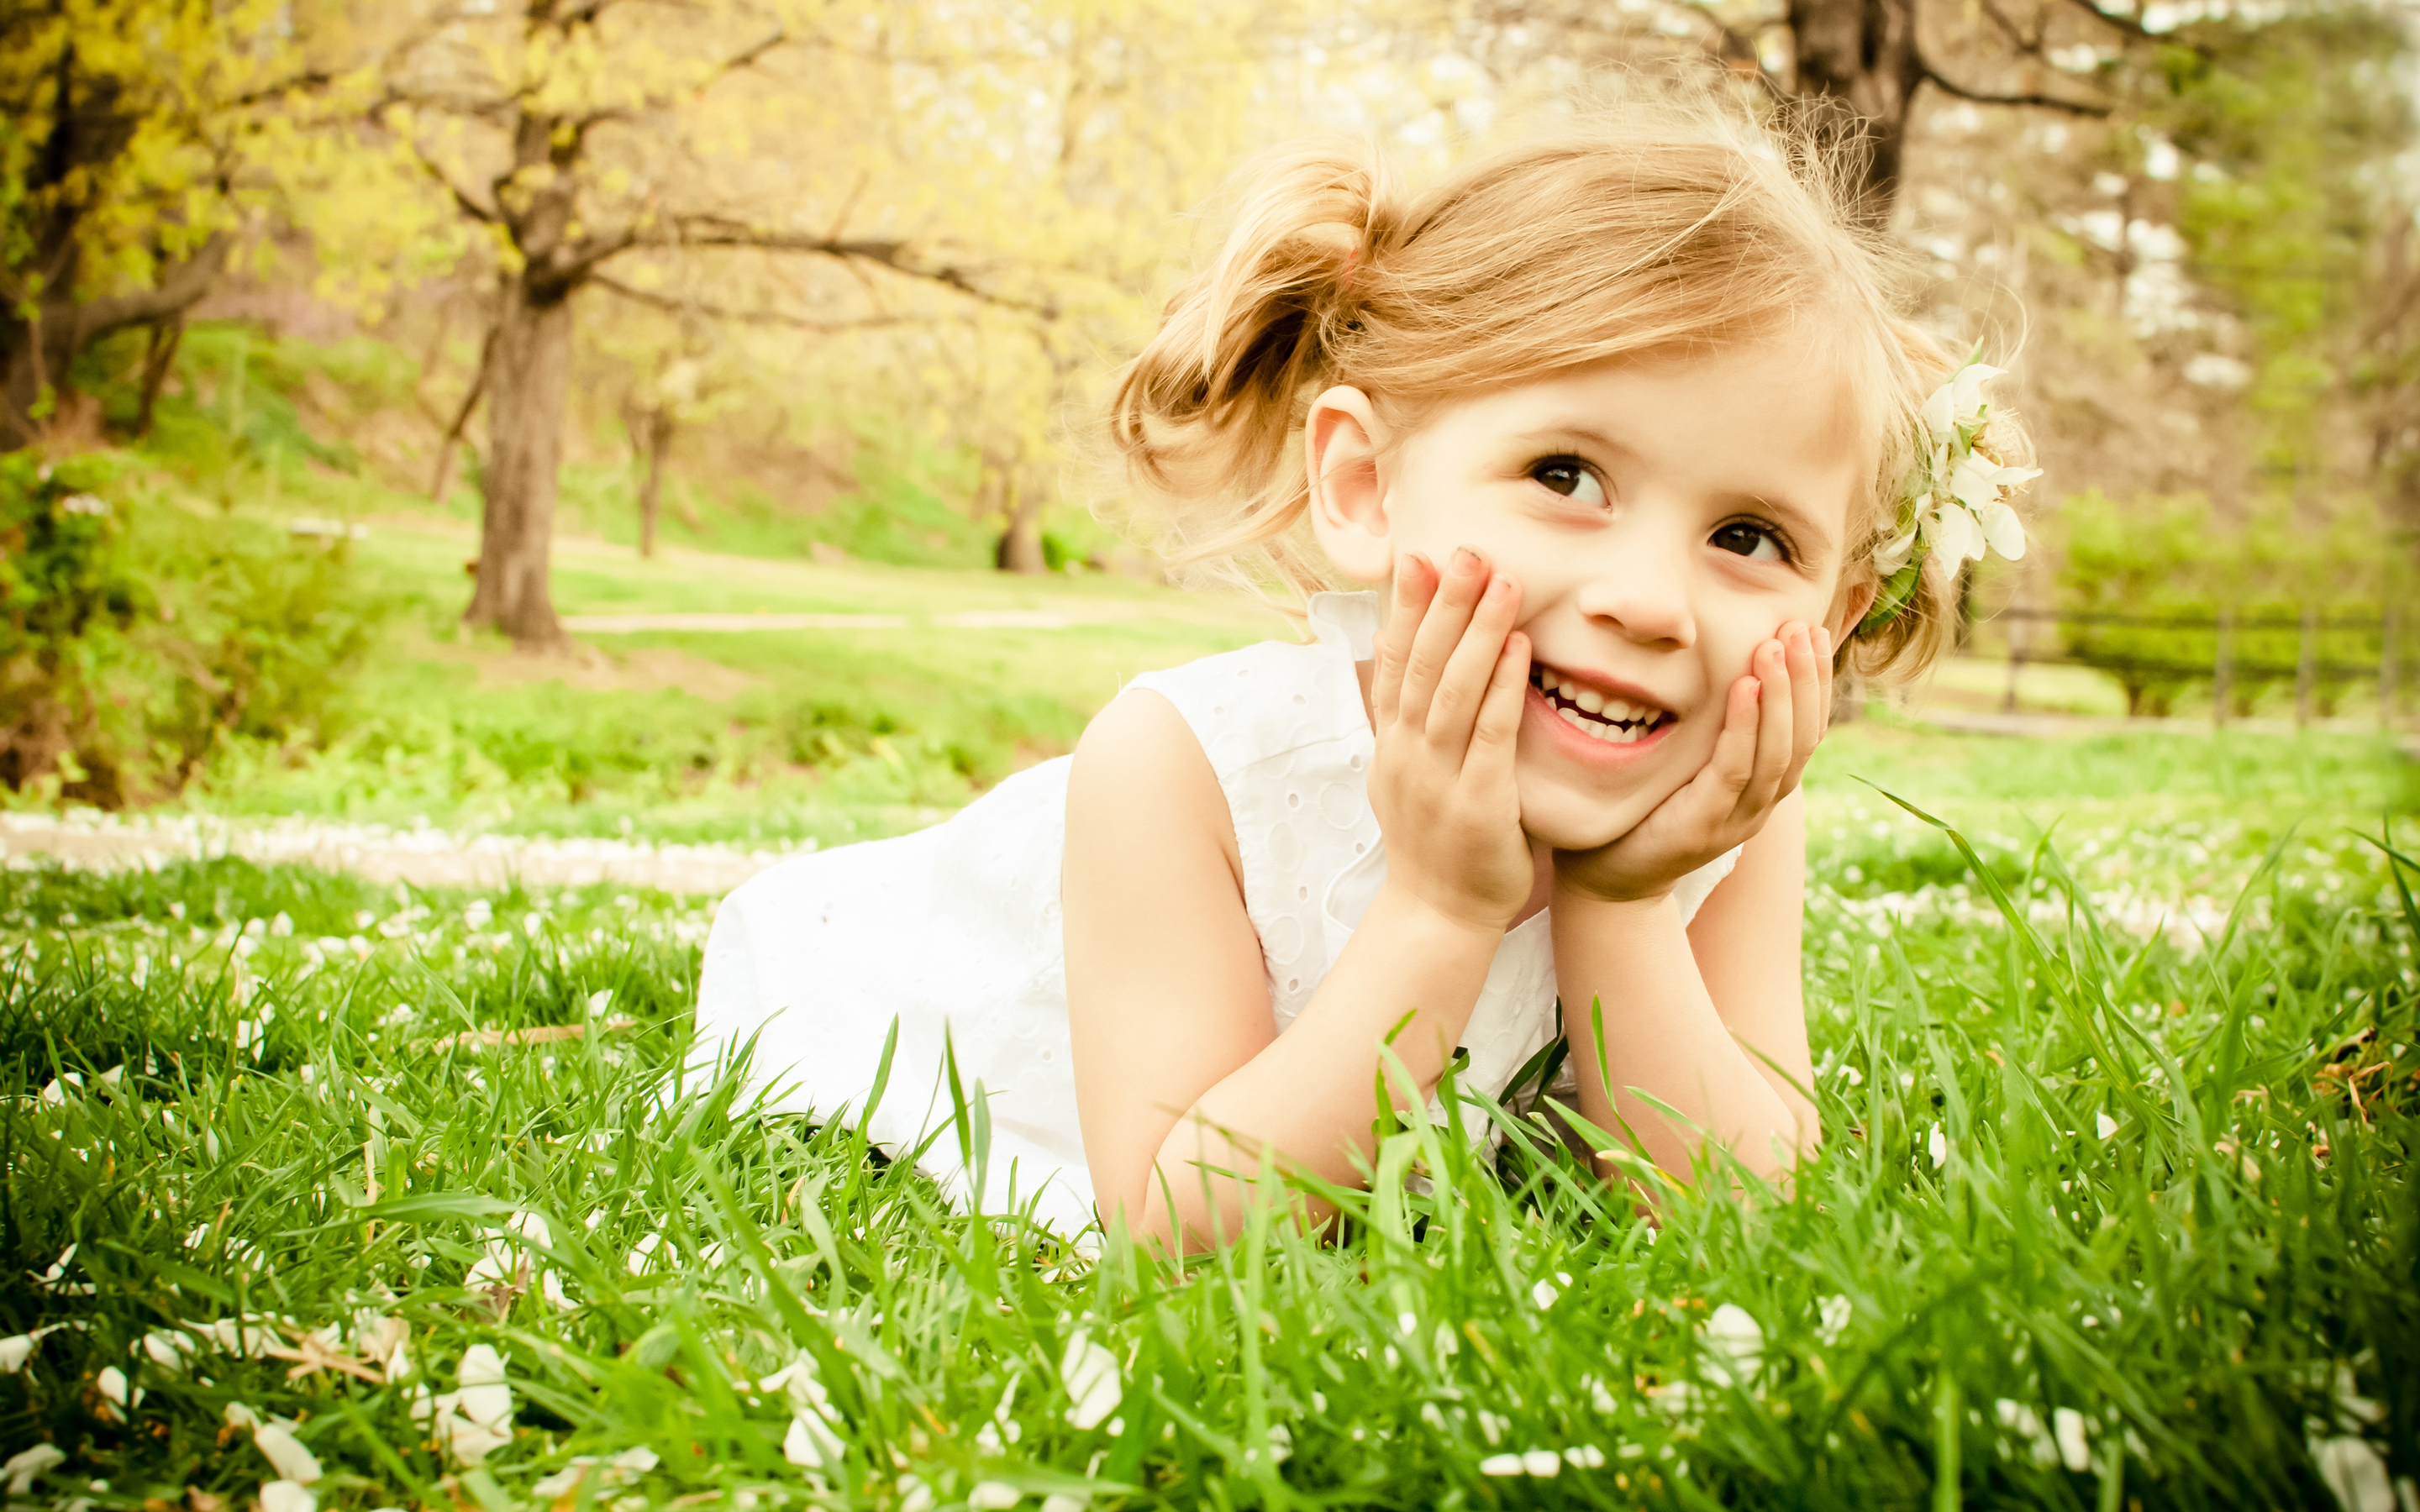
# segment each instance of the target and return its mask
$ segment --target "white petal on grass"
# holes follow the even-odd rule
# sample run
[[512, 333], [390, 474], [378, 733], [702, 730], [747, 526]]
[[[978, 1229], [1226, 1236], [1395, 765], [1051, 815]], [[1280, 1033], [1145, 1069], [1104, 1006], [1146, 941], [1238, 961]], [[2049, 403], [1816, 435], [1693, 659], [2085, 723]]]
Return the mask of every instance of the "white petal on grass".
[[642, 1235], [631, 1249], [626, 1261], [626, 1267], [632, 1275], [640, 1275], [649, 1269], [661, 1243], [660, 1236], [653, 1232]]
[[315, 1456], [296, 1438], [288, 1426], [278, 1420], [259, 1425], [254, 1431], [255, 1444], [270, 1461], [283, 1480], [308, 1486], [321, 1477], [322, 1470]]
[[[437, 1396], [427, 1407], [452, 1458], [464, 1464], [480, 1465], [489, 1453], [512, 1442], [513, 1399], [501, 1355], [490, 1346], [480, 1343], [466, 1350], [457, 1369], [459, 1390]], [[415, 1418], [421, 1417], [422, 1408], [416, 1395], [412, 1410]]]
[[230, 1427], [242, 1430], [249, 1430], [258, 1427], [263, 1420], [245, 1404], [240, 1402], [228, 1402], [223, 1412], [225, 1422]]
[[1819, 1340], [1827, 1347], [1835, 1345], [1852, 1319], [1854, 1308], [1846, 1295], [1833, 1295], [1819, 1301], [1819, 1320], [1817, 1332]]
[[987, 1480], [976, 1484], [968, 1495], [968, 1506], [980, 1512], [1003, 1512], [1017, 1505], [1022, 1499], [1023, 1491], [1009, 1483], [996, 1480]]
[[101, 1369], [96, 1379], [96, 1389], [101, 1397], [122, 1412], [130, 1412], [142, 1401], [144, 1394], [140, 1388], [132, 1387], [122, 1371], [114, 1365]]
[[1065, 1415], [1067, 1423], [1080, 1430], [1090, 1430], [1108, 1418], [1117, 1408], [1122, 1398], [1123, 1385], [1115, 1355], [1079, 1331], [1071, 1336], [1060, 1365], [1063, 1381], [1074, 1405]]
[[1995, 1417], [1999, 1426], [2025, 1441], [2034, 1462], [2044, 1468], [2059, 1463], [2058, 1445], [2031, 1407], [2007, 1398], [1999, 1398], [1994, 1403]]
[[51, 1325], [35, 1329], [25, 1334], [0, 1339], [0, 1374], [12, 1374], [23, 1369], [43, 1338], [66, 1325]]
[[2111, 1138], [2118, 1131], [2119, 1123], [2105, 1111], [2096, 1116], [2095, 1126], [2099, 1140], [2105, 1141]]
[[1946, 1165], [1948, 1149], [1948, 1142], [1945, 1132], [1941, 1125], [1937, 1123], [1932, 1126], [1927, 1141], [1927, 1151], [1932, 1167], [1939, 1168]]
[[1563, 1452], [1563, 1458], [1575, 1469], [1591, 1469], [1602, 1468], [1606, 1462], [1606, 1456], [1600, 1448], [1591, 1443], [1568, 1447]]
[[[1063, 1492], [1054, 1492], [1045, 1497], [1041, 1504], [1041, 1512], [1083, 1512], [1091, 1505], [1087, 1499]], [[901, 1512], [905, 1512], [905, 1504], [903, 1501]]]
[[1531, 1298], [1535, 1305], [1542, 1311], [1548, 1309], [1559, 1299], [1561, 1292], [1553, 1281], [1542, 1278], [1534, 1286], [1531, 1292]]
[[902, 1476], [898, 1485], [900, 1495], [897, 1512], [932, 1512], [938, 1499], [931, 1486], [920, 1477], [911, 1474]]
[[593, 1463], [589, 1457], [580, 1457], [568, 1465], [531, 1484], [529, 1493], [533, 1500], [548, 1504], [571, 1494], [585, 1477]]
[[1554, 1451], [1545, 1449], [1535, 1449], [1523, 1453], [1521, 1458], [1528, 1475], [1538, 1478], [1552, 1478], [1558, 1475], [1562, 1466], [1561, 1457]]
[[1478, 1467], [1481, 1474], [1493, 1477], [1510, 1477], [1527, 1474], [1527, 1468], [1523, 1457], [1517, 1454], [1503, 1453], [1490, 1456], [1481, 1459]]
[[2397, 1502], [2385, 1462], [2374, 1447], [2361, 1438], [2348, 1435], [2310, 1441], [2308, 1448], [2318, 1472], [2345, 1512], [2397, 1512]]
[[180, 1371], [185, 1367], [187, 1357], [194, 1348], [193, 1340], [183, 1332], [173, 1330], [155, 1330], [146, 1335], [140, 1345], [141, 1350], [154, 1364], [166, 1370]]
[[1760, 1369], [1764, 1344], [1763, 1332], [1754, 1317], [1737, 1304], [1726, 1303], [1717, 1307], [1701, 1331], [1709, 1352], [1714, 1356], [1707, 1368], [1707, 1376], [1718, 1384], [1730, 1384], [1734, 1379], [1753, 1379]]
[[261, 1512], [317, 1512], [317, 1495], [304, 1485], [292, 1480], [279, 1479], [262, 1483], [259, 1489], [258, 1500]]
[[0, 1465], [0, 1474], [6, 1474], [8, 1493], [12, 1497], [27, 1495], [36, 1479], [66, 1462], [68, 1456], [54, 1444], [43, 1443], [35, 1444], [16, 1454]]
[[2054, 1410], [2052, 1423], [2053, 1437], [2062, 1462], [2068, 1470], [2080, 1473], [2090, 1469], [2087, 1424], [2082, 1413], [2073, 1408], [2062, 1407]]
[[822, 1417], [812, 1412], [799, 1412], [795, 1415], [784, 1440], [783, 1452], [786, 1460], [794, 1465], [810, 1468], [817, 1468], [837, 1463], [845, 1455], [845, 1447]]

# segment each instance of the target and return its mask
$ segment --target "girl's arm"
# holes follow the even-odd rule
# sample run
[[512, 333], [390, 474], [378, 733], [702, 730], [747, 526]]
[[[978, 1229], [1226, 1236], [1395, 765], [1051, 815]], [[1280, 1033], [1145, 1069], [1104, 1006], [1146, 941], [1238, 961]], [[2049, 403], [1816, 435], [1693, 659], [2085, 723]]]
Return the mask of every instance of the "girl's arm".
[[1534, 864], [1518, 825], [1511, 765], [1529, 655], [1526, 638], [1510, 635], [1519, 592], [1472, 557], [1437, 580], [1423, 569], [1399, 573], [1399, 599], [1372, 687], [1379, 736], [1370, 793], [1388, 846], [1388, 877], [1350, 942], [1287, 1033], [1276, 1033], [1225, 799], [1194, 735], [1164, 699], [1123, 697], [1103, 712], [1080, 742], [1070, 780], [1063, 893], [1069, 999], [1079, 1115], [1099, 1210], [1171, 1246], [1198, 1247], [1235, 1236], [1265, 1149], [1289, 1165], [1349, 1187], [1371, 1152], [1373, 1083], [1386, 1036], [1408, 1011], [1415, 1014], [1392, 1045], [1416, 1085], [1389, 1087], [1399, 1104], [1430, 1095], [1474, 1005], [1503, 931], [1533, 889]]
[[[1629, 834], [1597, 852], [1558, 854], [1552, 907], [1558, 977], [1584, 1118], [1610, 1132], [1627, 1125], [1645, 1156], [1667, 1172], [1685, 1177], [1702, 1138], [1725, 1147], [1748, 1168], [1768, 1177], [1783, 1172], [1820, 1137], [1814, 1108], [1798, 1088], [1812, 1083], [1799, 975], [1805, 819], [1796, 781], [1829, 717], [1831, 647], [1827, 631], [1792, 625], [1760, 650], [1728, 700], [1725, 727], [1704, 769]], [[1741, 859], [1685, 930], [1669, 894], [1680, 876], [1745, 840]], [[1634, 1088], [1680, 1112], [1698, 1132], [1659, 1114]], [[1601, 1001], [1606, 1070], [1599, 1072], [1593, 1003]]]
[[[1685, 930], [1671, 898], [1616, 901], [1557, 894], [1552, 906], [1558, 972], [1583, 1118], [1612, 1132], [1617, 1112], [1646, 1145], [1642, 1153], [1668, 1172], [1689, 1172], [1697, 1140], [1627, 1090], [1638, 1087], [1681, 1112], [1758, 1174], [1772, 1177], [1814, 1147], [1821, 1135], [1814, 1107], [1800, 1089], [1812, 1081], [1800, 980], [1804, 816], [1802, 796], [1794, 793], [1780, 804]], [[1609, 1078], [1597, 1075], [1591, 998], [1600, 998]], [[1609, 1108], [1605, 1088], [1608, 1079], [1616, 1091]]]

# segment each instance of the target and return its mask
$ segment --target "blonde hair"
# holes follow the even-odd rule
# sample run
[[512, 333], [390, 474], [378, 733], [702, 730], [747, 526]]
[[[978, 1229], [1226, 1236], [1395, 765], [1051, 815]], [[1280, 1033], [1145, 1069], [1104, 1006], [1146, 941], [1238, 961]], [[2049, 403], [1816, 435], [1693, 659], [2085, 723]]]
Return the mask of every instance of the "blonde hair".
[[[1231, 228], [1207, 267], [1171, 299], [1156, 334], [1123, 373], [1109, 413], [1109, 441], [1125, 466], [1128, 528], [1179, 566], [1284, 590], [1297, 601], [1330, 579], [1308, 528], [1308, 482], [1298, 440], [1310, 400], [1330, 384], [1352, 384], [1406, 421], [1443, 396], [1522, 381], [1581, 365], [1805, 332], [1842, 378], [1872, 467], [1851, 509], [1842, 593], [1872, 579], [1871, 551], [1894, 533], [1920, 404], [1957, 365], [1934, 340], [1895, 313], [1898, 260], [1854, 221], [1850, 187], [1806, 136], [1752, 122], [1737, 108], [1700, 102], [1637, 104], [1570, 121], [1466, 165], [1418, 197], [1403, 193], [1375, 147], [1347, 141], [1299, 146], [1268, 156], [1245, 173]], [[1842, 663], [1886, 682], [1918, 673], [1946, 646], [1957, 622], [1957, 565], [1934, 561], [1900, 615], [1842, 646]], [[2024, 460], [2023, 433], [2001, 419], [1988, 448], [2007, 461]]]

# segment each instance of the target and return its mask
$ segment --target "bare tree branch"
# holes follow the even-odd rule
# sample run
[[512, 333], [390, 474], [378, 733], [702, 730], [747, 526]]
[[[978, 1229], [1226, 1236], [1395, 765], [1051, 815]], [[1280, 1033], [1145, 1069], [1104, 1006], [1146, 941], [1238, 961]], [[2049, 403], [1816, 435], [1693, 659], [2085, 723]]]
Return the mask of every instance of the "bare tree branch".
[[977, 282], [972, 271], [946, 262], [929, 263], [920, 257], [911, 243], [896, 239], [844, 239], [772, 231], [715, 215], [683, 218], [677, 224], [679, 241], [686, 247], [743, 249], [825, 255], [849, 262], [876, 266], [897, 274], [941, 285], [982, 302], [1055, 318], [1060, 313], [1055, 301], [1032, 301], [1000, 293]]
[[1923, 79], [1955, 98], [1978, 103], [2040, 108], [2093, 118], [2106, 118], [2115, 108], [2107, 104], [2072, 100], [2036, 92], [1996, 93], [1967, 86], [1947, 77], [1928, 59], [1919, 58]]
[[415, 160], [429, 177], [449, 194], [461, 211], [475, 220], [485, 224], [495, 224], [500, 218], [498, 212], [482, 206], [464, 190], [454, 182], [444, 169], [424, 151], [415, 138], [409, 131], [399, 132]]
[[[2041, 25], [2038, 24], [2033, 35], [2028, 36], [2013, 18], [2009, 17], [1996, 0], [1981, 0], [1981, 8], [2019, 54], [2041, 57], [2044, 41]], [[2080, 4], [2089, 0], [2079, 0]]]
[[180, 315], [207, 294], [230, 252], [234, 238], [225, 230], [215, 232], [191, 256], [164, 270], [152, 287], [120, 295], [99, 298], [45, 317], [47, 321], [72, 321], [81, 344], [126, 326], [155, 322]]
[[831, 332], [934, 323], [940, 317], [884, 315], [839, 319], [818, 319], [775, 309], [742, 310], [706, 301], [681, 298], [635, 286], [604, 272], [592, 273], [590, 281], [616, 295], [641, 304], [676, 314], [690, 315], [739, 324], [764, 324], [814, 332]]

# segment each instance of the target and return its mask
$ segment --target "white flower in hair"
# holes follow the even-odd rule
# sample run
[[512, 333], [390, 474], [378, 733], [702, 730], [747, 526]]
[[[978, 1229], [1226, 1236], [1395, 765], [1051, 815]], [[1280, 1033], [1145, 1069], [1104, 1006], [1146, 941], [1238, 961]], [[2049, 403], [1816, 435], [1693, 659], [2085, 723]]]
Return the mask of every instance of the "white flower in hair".
[[1917, 457], [1907, 477], [1892, 537], [1874, 551], [1873, 562], [1884, 585], [1860, 629], [1876, 628], [1893, 619], [1915, 595], [1925, 557], [1937, 552], [1957, 565], [1995, 553], [2010, 561], [2022, 559], [2027, 543], [2023, 523], [2009, 501], [2011, 494], [2040, 473], [2038, 469], [2005, 465], [1986, 447], [1991, 410], [1982, 387], [2004, 371], [1971, 359], [1928, 398], [1920, 409]]

